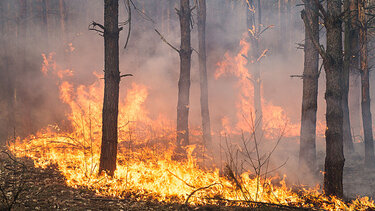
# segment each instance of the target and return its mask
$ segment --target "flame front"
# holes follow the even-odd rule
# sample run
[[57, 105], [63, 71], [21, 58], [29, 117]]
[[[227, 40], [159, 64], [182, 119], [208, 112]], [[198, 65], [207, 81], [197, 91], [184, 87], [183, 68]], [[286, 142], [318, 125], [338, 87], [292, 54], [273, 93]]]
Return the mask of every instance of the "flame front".
[[[61, 101], [68, 105], [71, 111], [66, 115], [70, 123], [70, 127], [62, 129], [56, 126], [46, 128], [35, 135], [22, 140], [17, 140], [14, 147], [9, 148], [18, 156], [25, 156], [33, 159], [37, 167], [45, 168], [54, 163], [66, 179], [66, 184], [75, 188], [85, 187], [95, 191], [101, 195], [125, 198], [143, 199], [182, 203], [189, 199], [189, 203], [196, 205], [203, 204], [230, 204], [230, 201], [241, 200], [236, 205], [249, 206], [243, 199], [261, 202], [302, 207], [313, 207], [318, 204], [321, 208], [333, 210], [344, 209], [356, 209], [375, 208], [374, 202], [367, 198], [361, 198], [347, 204], [337, 198], [330, 199], [319, 193], [318, 189], [304, 190], [298, 194], [287, 187], [284, 180], [274, 185], [273, 178], [253, 178], [248, 171], [239, 176], [242, 182], [243, 187], [239, 188], [233, 180], [222, 175], [218, 169], [205, 169], [199, 166], [195, 153], [195, 145], [187, 146], [188, 158], [184, 161], [176, 161], [172, 159], [174, 147], [175, 134], [173, 121], [160, 115], [155, 119], [151, 118], [145, 106], [148, 94], [148, 87], [141, 84], [133, 83], [127, 93], [124, 101], [120, 101], [119, 110], [119, 143], [117, 167], [114, 177], [98, 176], [98, 166], [100, 151], [102, 98], [103, 82], [99, 75], [96, 82], [89, 86], [75, 85], [58, 76], [59, 81]], [[251, 76], [246, 69], [244, 62], [240, 55], [247, 52], [248, 43], [241, 41], [242, 50], [239, 55], [232, 60], [227, 54], [226, 58], [227, 62], [232, 62], [231, 66], [235, 65], [234, 72], [239, 79], [239, 87], [242, 91], [238, 107], [244, 114], [250, 106], [249, 100], [252, 95], [252, 88], [247, 80]], [[268, 135], [273, 136], [272, 131], [280, 128], [280, 121], [288, 120], [283, 109], [263, 100], [265, 125], [264, 131], [271, 131]], [[42, 70], [44, 74], [59, 74], [58, 65], [52, 61], [52, 57], [43, 56], [44, 65]], [[227, 119], [222, 119], [227, 133], [234, 132]], [[227, 73], [224, 62], [215, 76], [219, 77]], [[241, 129], [244, 123], [240, 121], [237, 125]], [[246, 198], [243, 192], [246, 188]]]

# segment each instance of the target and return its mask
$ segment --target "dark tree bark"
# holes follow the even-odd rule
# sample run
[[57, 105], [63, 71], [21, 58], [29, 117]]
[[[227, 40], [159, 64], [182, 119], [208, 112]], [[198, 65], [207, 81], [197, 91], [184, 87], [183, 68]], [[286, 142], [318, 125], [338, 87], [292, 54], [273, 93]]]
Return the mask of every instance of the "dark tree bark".
[[198, 29], [199, 51], [199, 61], [200, 83], [200, 87], [201, 95], [200, 99], [201, 107], [202, 125], [203, 135], [204, 144], [206, 148], [211, 145], [211, 136], [210, 117], [209, 113], [208, 94], [207, 70], [206, 59], [207, 56], [206, 51], [206, 0], [198, 0]]
[[375, 167], [374, 145], [373, 143], [372, 120], [370, 101], [371, 101], [370, 96], [369, 71], [368, 64], [367, 35], [367, 24], [365, 11], [366, 1], [364, 0], [359, 0], [358, 9], [358, 14], [360, 26], [359, 34], [360, 52], [360, 68], [361, 74], [362, 96], [361, 106], [362, 108], [362, 117], [364, 134], [365, 150], [365, 167]]
[[302, 112], [301, 117], [301, 126], [299, 160], [299, 165], [303, 172], [303, 173], [307, 175], [315, 173], [316, 169], [316, 123], [317, 103], [318, 89], [319, 67], [319, 52], [314, 46], [312, 39], [313, 39], [319, 42], [319, 26], [318, 7], [314, 1], [306, 1], [304, 10], [310, 26], [311, 26], [311, 30], [305, 30], [304, 59], [303, 86]]
[[325, 96], [327, 108], [326, 109], [326, 119], [327, 127], [325, 135], [326, 135], [326, 154], [325, 163], [324, 186], [325, 195], [334, 195], [338, 197], [343, 197], [343, 169], [345, 161], [343, 151], [343, 120], [342, 97], [343, 54], [342, 47], [342, 41], [341, 0], [327, 0], [327, 17], [325, 17], [325, 23], [327, 38], [327, 47], [324, 65], [326, 73], [326, 91]]
[[[325, 95], [326, 103], [326, 120], [327, 128], [325, 133], [326, 139], [326, 155], [325, 162], [324, 185], [324, 191], [326, 195], [332, 195], [340, 198], [343, 197], [343, 169], [345, 160], [343, 150], [343, 116], [342, 97], [343, 93], [342, 89], [343, 83], [343, 72], [342, 27], [342, 19], [341, 0], [327, 0], [327, 10], [319, 3], [319, 0], [315, 0], [318, 6], [324, 21], [324, 25], [326, 29], [326, 41], [327, 49], [325, 50], [320, 45], [318, 41], [312, 38], [315, 47], [319, 52], [323, 59], [323, 63], [326, 74], [326, 91]], [[302, 12], [302, 17], [304, 21], [306, 30], [312, 31], [306, 16], [306, 12]], [[304, 0], [305, 4], [309, 0]]]
[[118, 0], [104, 0], [104, 28], [105, 62], [105, 76], [104, 74], [105, 81], [104, 96], [102, 120], [102, 140], [99, 173], [105, 171], [108, 175], [113, 176], [116, 169], [118, 134], [117, 128], [118, 124], [118, 113], [119, 91], [120, 74], [119, 69], [119, 39], [118, 16]]
[[191, 14], [191, 9], [189, 4], [189, 0], [180, 0], [180, 9], [178, 13], [180, 21], [181, 35], [181, 45], [179, 53], [180, 55], [180, 76], [178, 84], [178, 95], [177, 118], [177, 147], [189, 145], [189, 129], [188, 125], [189, 107], [190, 83], [191, 53], [192, 55], [191, 42], [190, 26]]
[[349, 16], [345, 20], [345, 29], [344, 50], [345, 54], [344, 56], [343, 89], [343, 96], [342, 100], [343, 106], [343, 134], [344, 146], [345, 152], [352, 153], [354, 149], [351, 131], [350, 121], [349, 104], [348, 100], [349, 88], [349, 79], [351, 66], [354, 59], [352, 59], [355, 53], [353, 49], [352, 43], [353, 45], [353, 39], [358, 39], [354, 36], [356, 31], [352, 22], [356, 12], [351, 6], [351, 2], [349, 1], [355, 2], [352, 0], [344, 0], [344, 7], [346, 11], [350, 11]]

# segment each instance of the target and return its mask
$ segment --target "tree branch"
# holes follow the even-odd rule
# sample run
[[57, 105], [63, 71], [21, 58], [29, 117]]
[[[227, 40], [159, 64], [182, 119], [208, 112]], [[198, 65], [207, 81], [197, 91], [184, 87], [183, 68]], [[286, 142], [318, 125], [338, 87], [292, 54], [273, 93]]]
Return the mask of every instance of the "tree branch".
[[154, 29], [156, 33], [160, 36], [161, 40], [171, 47], [171, 48], [179, 53], [180, 53], [180, 50], [179, 50], [167, 41], [161, 34], [157, 29]]

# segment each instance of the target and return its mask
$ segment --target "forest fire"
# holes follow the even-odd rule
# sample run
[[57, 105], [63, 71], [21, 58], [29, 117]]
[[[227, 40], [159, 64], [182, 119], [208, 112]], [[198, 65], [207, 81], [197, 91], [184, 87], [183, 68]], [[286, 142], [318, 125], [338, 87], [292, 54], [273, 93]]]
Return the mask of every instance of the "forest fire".
[[370, 91], [372, 56], [375, 1], [355, 0], [336, 0], [314, 1], [281, 0], [273, 1], [249, 0], [234, 1], [220, 0], [158, 0], [96, 0], [55, 0], [0, 0], [0, 46], [4, 49], [0, 54], [0, 210], [106, 209], [111, 210], [169, 210], [253, 208], [281, 210], [375, 210], [375, 161], [372, 108]]
[[[147, 86], [133, 83], [124, 100], [120, 102], [119, 125], [119, 149], [117, 169], [113, 178], [98, 175], [98, 166], [100, 151], [101, 125], [101, 104], [103, 83], [98, 75], [98, 80], [94, 84], [87, 86], [80, 85], [76, 87], [59, 76], [58, 66], [50, 56], [49, 62], [43, 62], [43, 73], [57, 75], [59, 80], [61, 101], [70, 106], [70, 112], [66, 115], [71, 124], [71, 132], [63, 131], [57, 126], [51, 126], [23, 140], [17, 139], [13, 146], [9, 147], [16, 156], [33, 158], [36, 167], [46, 168], [52, 165], [56, 166], [66, 178], [66, 184], [75, 188], [87, 188], [95, 191], [100, 195], [123, 198], [145, 199], [158, 201], [188, 203], [192, 205], [220, 204], [257, 207], [257, 202], [275, 204], [281, 206], [290, 206], [310, 208], [318, 207], [330, 210], [354, 210], [370, 208], [375, 208], [375, 203], [366, 197], [347, 203], [335, 198], [330, 198], [319, 193], [319, 188], [294, 191], [286, 185], [285, 181], [276, 175], [271, 177], [254, 177], [250, 171], [237, 175], [227, 166], [223, 175], [218, 168], [208, 169], [200, 167], [195, 145], [191, 145], [186, 148], [188, 153], [187, 160], [181, 162], [173, 159], [175, 135], [171, 121], [163, 117], [154, 120], [150, 118], [144, 104], [148, 94]], [[276, 119], [283, 115], [282, 108], [271, 106], [270, 114], [276, 115]], [[279, 129], [280, 125], [271, 124], [267, 129]], [[234, 130], [226, 130], [229, 135]], [[266, 115], [271, 121], [274, 117], [268, 117], [266, 111]], [[248, 200], [255, 202], [249, 204]]]

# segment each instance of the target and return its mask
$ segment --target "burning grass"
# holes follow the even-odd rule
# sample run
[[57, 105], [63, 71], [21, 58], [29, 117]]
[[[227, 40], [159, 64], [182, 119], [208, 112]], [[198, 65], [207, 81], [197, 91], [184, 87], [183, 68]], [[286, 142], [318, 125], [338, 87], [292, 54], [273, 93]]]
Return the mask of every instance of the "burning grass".
[[[133, 89], [129, 91], [126, 99], [120, 107], [120, 114], [118, 166], [113, 178], [105, 176], [98, 176], [98, 166], [100, 151], [101, 129], [100, 124], [101, 114], [100, 97], [94, 97], [102, 85], [98, 83], [89, 87], [80, 86], [76, 89], [65, 81], [61, 86], [61, 99], [70, 106], [71, 112], [68, 117], [72, 124], [71, 133], [62, 131], [55, 125], [41, 131], [35, 136], [31, 136], [23, 140], [18, 140], [9, 147], [13, 153], [19, 157], [27, 157], [33, 160], [36, 167], [46, 168], [54, 163], [66, 179], [66, 184], [71, 187], [78, 188], [88, 188], [100, 195], [123, 198], [133, 198], [137, 200], [152, 200], [175, 203], [187, 203], [193, 205], [205, 205], [210, 204], [221, 205], [258, 206], [263, 203], [281, 206], [290, 206], [310, 208], [315, 207], [333, 210], [342, 209], [357, 209], [375, 208], [374, 203], [366, 197], [347, 203], [335, 198], [330, 199], [322, 195], [317, 190], [303, 190], [297, 193], [288, 187], [283, 179], [275, 185], [273, 177], [261, 178], [254, 178], [249, 171], [239, 175], [221, 174], [217, 168], [211, 169], [200, 168], [198, 159], [196, 146], [192, 145], [186, 148], [188, 155], [186, 160], [178, 161], [172, 159], [174, 150], [173, 143], [175, 137], [173, 127], [164, 119], [154, 120], [148, 118], [147, 111], [142, 107], [144, 100], [147, 96], [147, 90], [144, 86], [133, 84]], [[232, 178], [239, 178], [237, 182]]]
[[[192, 205], [231, 205], [251, 207], [256, 207], [264, 204], [280, 207], [290, 206], [305, 208], [316, 208], [331, 210], [364, 210], [370, 208], [375, 209], [375, 205], [373, 201], [366, 197], [346, 203], [339, 199], [325, 197], [316, 189], [294, 191], [286, 185], [285, 179], [274, 179], [278, 176], [266, 177], [259, 174], [255, 178], [249, 170], [238, 174], [229, 167], [224, 173], [214, 167], [208, 169], [201, 166], [197, 155], [202, 151], [199, 145], [191, 145], [186, 148], [187, 156], [186, 160], [178, 161], [172, 159], [174, 154], [175, 127], [172, 121], [161, 115], [156, 118], [150, 118], [144, 103], [148, 95], [148, 88], [141, 84], [133, 83], [124, 100], [120, 101], [119, 112], [119, 144], [117, 169], [113, 178], [98, 175], [101, 135], [101, 105], [103, 84], [100, 80], [89, 86], [80, 86], [76, 87], [71, 83], [63, 80], [64, 76], [72, 77], [73, 73], [63, 74], [53, 60], [53, 55], [43, 56], [45, 61], [42, 69], [44, 74], [55, 74], [60, 88], [60, 99], [71, 108], [66, 118], [71, 122], [70, 128], [62, 130], [57, 126], [51, 126], [23, 140], [18, 139], [8, 147], [17, 157], [27, 157], [33, 160], [36, 167], [46, 168], [51, 165], [55, 165], [65, 178], [68, 186], [75, 188], [87, 188], [100, 195], [121, 198], [133, 198], [137, 200], [151, 200], [174, 203], [184, 203]], [[271, 114], [265, 117], [282, 121], [283, 111], [271, 105], [270, 109], [266, 109]], [[247, 84], [239, 87], [244, 90], [248, 88], [248, 74], [240, 75], [240, 84]], [[273, 132], [279, 124], [268, 124], [263, 130]], [[199, 130], [191, 129], [192, 140], [200, 138]], [[223, 120], [223, 124], [226, 133], [236, 132], [231, 130], [228, 122]], [[244, 96], [250, 98], [251, 93], [244, 92]], [[241, 102], [248, 100], [241, 98]]]
[[374, 202], [365, 197], [346, 203], [338, 199], [325, 197], [316, 190], [303, 190], [295, 192], [285, 184], [284, 179], [275, 184], [272, 177], [266, 178], [250, 178], [250, 172], [243, 173], [240, 177], [242, 189], [230, 176], [222, 176], [218, 169], [208, 170], [199, 167], [197, 160], [193, 155], [194, 147], [188, 147], [188, 159], [182, 162], [171, 159], [173, 149], [166, 146], [159, 145], [154, 148], [133, 146], [129, 148], [123, 143], [119, 150], [118, 167], [114, 177], [98, 176], [99, 146], [98, 141], [94, 142], [92, 147], [85, 145], [83, 140], [78, 140], [70, 134], [56, 134], [42, 133], [37, 136], [22, 141], [18, 140], [16, 144], [10, 148], [18, 157], [24, 156], [34, 159], [35, 166], [45, 168], [54, 163], [65, 177], [67, 185], [76, 188], [87, 188], [94, 191], [100, 195], [123, 198], [133, 198], [139, 200], [152, 200], [175, 203], [188, 203], [194, 205], [218, 204], [223, 205], [259, 206], [260, 203], [275, 204], [282, 206], [292, 206], [310, 208], [317, 207], [330, 210], [341, 210], [345, 209], [358, 210], [364, 210], [368, 208], [375, 208]]

